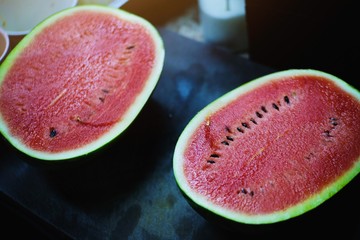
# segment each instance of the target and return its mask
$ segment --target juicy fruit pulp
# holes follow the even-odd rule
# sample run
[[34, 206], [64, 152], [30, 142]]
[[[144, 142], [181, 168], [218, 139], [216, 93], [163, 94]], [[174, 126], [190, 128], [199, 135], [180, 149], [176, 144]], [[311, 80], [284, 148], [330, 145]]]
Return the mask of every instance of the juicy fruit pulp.
[[281, 221], [301, 214], [317, 206], [338, 191], [360, 171], [360, 128], [357, 122], [360, 117], [360, 97], [358, 92], [352, 89], [343, 82], [333, 76], [313, 70], [293, 70], [270, 75], [251, 82], [225, 95], [201, 111], [186, 127], [177, 144], [174, 156], [174, 173], [180, 188], [195, 203], [220, 215], [238, 222], [253, 223], [267, 223]]
[[157, 82], [163, 65], [164, 51], [161, 39], [154, 27], [143, 19], [118, 9], [96, 6], [83, 6], [70, 9], [51, 17], [41, 24], [22, 41], [8, 58], [0, 72], [0, 95], [1, 129], [4, 135], [17, 147], [24, 152], [39, 158], [48, 159], [65, 159], [88, 153], [98, 148], [113, 139], [125, 129], [135, 117], [147, 100]]

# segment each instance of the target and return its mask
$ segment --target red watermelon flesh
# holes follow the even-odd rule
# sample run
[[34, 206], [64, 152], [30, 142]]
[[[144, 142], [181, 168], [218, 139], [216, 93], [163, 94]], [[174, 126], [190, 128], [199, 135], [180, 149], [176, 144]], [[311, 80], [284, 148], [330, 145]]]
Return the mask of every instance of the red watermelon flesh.
[[[328, 76], [315, 72], [303, 72], [290, 71], [240, 88], [214, 102], [193, 119], [179, 140], [174, 158], [174, 169], [176, 178], [182, 190], [196, 202], [206, 208], [215, 209], [217, 213], [233, 220], [254, 223], [270, 222], [288, 218], [292, 215], [298, 215], [319, 204], [339, 190], [346, 182], [360, 171], [360, 127], [358, 123], [360, 116], [360, 105], [359, 94], [355, 91], [355, 97], [338, 84], [338, 81], [329, 81]], [[283, 216], [279, 217], [273, 214], [282, 212]], [[261, 217], [268, 214], [268, 220]]]
[[95, 142], [104, 135], [117, 135], [131, 121], [145, 102], [155, 85], [161, 70], [163, 58], [163, 51], [160, 38], [150, 24], [128, 13], [103, 7], [88, 6], [71, 9], [67, 14], [62, 13], [40, 26], [29, 36], [14, 54], [13, 58], [3, 77], [0, 90], [0, 110], [3, 120], [6, 124], [12, 138], [16, 138], [28, 148], [39, 152], [60, 153], [84, 147]]

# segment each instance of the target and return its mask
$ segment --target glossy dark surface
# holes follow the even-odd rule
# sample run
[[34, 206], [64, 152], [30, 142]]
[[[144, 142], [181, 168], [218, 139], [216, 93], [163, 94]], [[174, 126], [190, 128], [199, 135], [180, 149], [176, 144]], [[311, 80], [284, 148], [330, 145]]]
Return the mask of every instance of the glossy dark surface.
[[[1, 138], [0, 143], [0, 198], [2, 205], [10, 209], [6, 216], [10, 216], [13, 212], [25, 217], [30, 227], [39, 228], [53, 239], [61, 239], [67, 236], [74, 239], [225, 239], [233, 237], [234, 233], [214, 225], [206, 220], [191, 208], [178, 189], [172, 172], [172, 155], [178, 137], [191, 118], [201, 109], [209, 103], [226, 92], [250, 80], [274, 71], [269, 68], [254, 63], [224, 50], [215, 48], [181, 37], [177, 34], [161, 30], [165, 44], [166, 54], [164, 69], [158, 84], [151, 97], [139, 115], [123, 135], [118, 138], [107, 148], [96, 154], [95, 158], [60, 164], [40, 164], [19, 154]], [[315, 236], [323, 238], [339, 236], [343, 239], [357, 239], [360, 235], [360, 222], [358, 217], [360, 212], [358, 188], [360, 179], [358, 177], [328, 202], [305, 216], [301, 223], [278, 229], [271, 229], [264, 236], [256, 232], [250, 233], [236, 232], [238, 239], [277, 239], [287, 239], [291, 236], [302, 237]]]

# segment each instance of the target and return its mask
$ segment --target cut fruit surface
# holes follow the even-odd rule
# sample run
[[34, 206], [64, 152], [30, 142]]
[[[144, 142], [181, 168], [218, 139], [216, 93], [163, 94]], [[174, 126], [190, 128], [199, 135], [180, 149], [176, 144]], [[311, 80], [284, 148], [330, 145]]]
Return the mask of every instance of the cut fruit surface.
[[137, 16], [115, 8], [89, 5], [67, 9], [48, 18], [27, 35], [10, 54], [2, 65], [0, 71], [0, 130], [11, 143], [21, 151], [34, 157], [48, 160], [66, 159], [89, 153], [108, 143], [126, 129], [143, 107], [156, 85], [163, 66], [164, 56], [164, 49], [161, 37], [153, 26], [145, 20]]
[[357, 122], [360, 117], [360, 95], [358, 91], [334, 76], [316, 70], [289, 70], [268, 75], [252, 81], [226, 94], [207, 106], [196, 115], [185, 128], [176, 145], [173, 163], [175, 178], [182, 192], [195, 204], [215, 214], [236, 222], [257, 224], [278, 222], [297, 216], [314, 208], [336, 193], [360, 172], [360, 127]]

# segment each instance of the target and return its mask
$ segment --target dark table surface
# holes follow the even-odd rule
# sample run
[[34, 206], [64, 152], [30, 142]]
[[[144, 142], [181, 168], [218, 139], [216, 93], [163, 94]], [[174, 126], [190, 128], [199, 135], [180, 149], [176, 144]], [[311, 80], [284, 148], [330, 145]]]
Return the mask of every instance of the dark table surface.
[[[172, 155], [178, 137], [189, 120], [203, 107], [226, 92], [250, 80], [274, 71], [273, 69], [257, 64], [230, 52], [187, 39], [166, 30], [160, 29], [165, 45], [166, 55], [164, 68], [158, 84], [149, 100], [139, 115], [126, 131], [107, 148], [94, 158], [63, 164], [39, 164], [35, 161], [29, 161], [21, 156], [2, 139], [0, 139], [0, 218], [9, 224], [0, 226], [6, 232], [7, 225], [15, 225], [15, 230], [10, 230], [15, 236], [20, 232], [29, 237], [48, 237], [52, 239], [224, 239], [232, 237], [233, 233], [209, 222], [192, 209], [178, 190], [172, 171]], [[301, 224], [292, 227], [273, 230], [266, 233], [266, 239], [287, 239], [291, 236], [302, 237], [316, 236], [324, 239], [338, 235], [342, 239], [360, 239], [360, 195], [358, 189], [360, 178], [357, 177], [341, 191], [316, 209], [307, 214]], [[265, 239], [261, 234], [251, 233], [237, 233], [240, 239]], [[9, 219], [14, 215], [22, 221]]]

